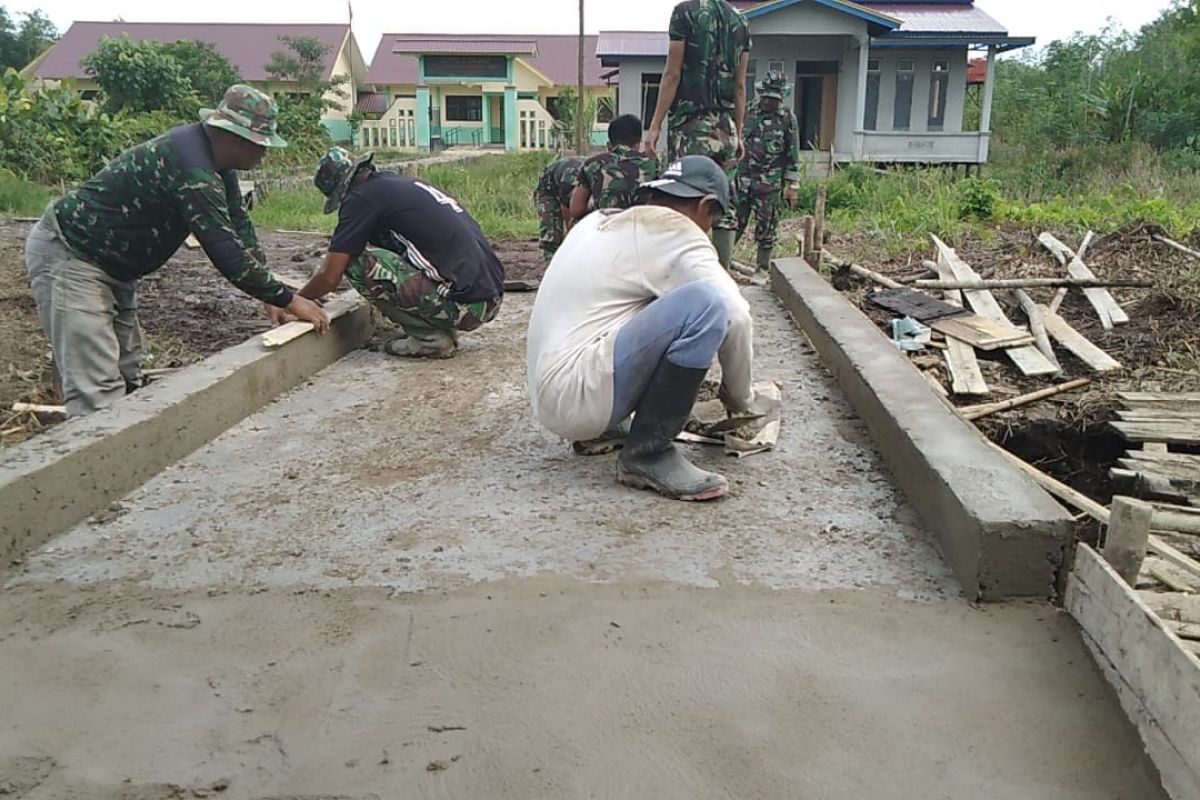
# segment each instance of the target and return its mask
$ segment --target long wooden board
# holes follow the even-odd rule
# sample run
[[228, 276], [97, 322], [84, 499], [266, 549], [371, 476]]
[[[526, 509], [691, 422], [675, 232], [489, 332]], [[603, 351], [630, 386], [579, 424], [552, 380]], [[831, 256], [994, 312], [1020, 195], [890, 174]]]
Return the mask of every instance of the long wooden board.
[[1120, 419], [1128, 421], [1193, 421], [1200, 425], [1200, 408], [1190, 409], [1180, 409], [1167, 406], [1158, 409], [1143, 407], [1131, 409], [1118, 409], [1116, 413]]
[[[951, 390], [957, 395], [985, 395], [990, 392], [980, 369], [973, 347], [959, 339], [947, 337], [946, 342], [947, 346], [943, 353], [951, 380]], [[943, 297], [947, 304], [959, 308], [963, 306], [961, 292], [957, 290], [944, 290]], [[950, 271], [939, 266], [935, 271], [942, 277], [953, 277]]]
[[992, 350], [1023, 345], [1033, 341], [1032, 335], [1018, 328], [973, 314], [964, 313], [956, 316], [933, 320], [928, 323], [931, 328], [946, 335], [964, 341], [981, 350]]
[[1200, 403], [1200, 392], [1118, 392], [1117, 397], [1127, 404], [1193, 402]]
[[[1028, 343], [1006, 349], [1006, 354], [1018, 369], [1027, 376], [1053, 375], [1061, 372], [1060, 368], [1044, 356], [1036, 347], [1032, 346], [1033, 338], [1031, 334]], [[936, 236], [931, 236], [938, 251], [938, 269], [940, 277], [948, 273], [956, 280], [969, 281], [980, 281], [980, 276], [949, 247]], [[1000, 307], [993, 294], [986, 290], [967, 290], [964, 294], [969, 304], [978, 315], [1012, 326], [1011, 322]]]
[[1190, 491], [1200, 491], [1200, 469], [1193, 464], [1162, 460], [1147, 460], [1131, 458], [1127, 456], [1119, 459], [1119, 464], [1126, 469], [1141, 473], [1160, 476], [1171, 479], [1194, 484]]
[[1129, 441], [1144, 441], [1186, 445], [1200, 444], [1200, 424], [1178, 420], [1155, 422], [1133, 422], [1115, 421], [1108, 424]]
[[1190, 470], [1200, 477], [1200, 455], [1165, 452], [1159, 453], [1143, 450], [1128, 450], [1125, 455], [1127, 459], [1154, 464], [1160, 464], [1177, 466], [1183, 469]]
[[[1124, 324], [1129, 322], [1129, 317], [1105, 288], [1085, 288], [1083, 292], [1097, 313], [1104, 328], [1109, 330], [1116, 324]], [[1085, 280], [1098, 280], [1094, 274], [1078, 256], [1059, 240], [1047, 232], [1043, 232], [1039, 237], [1039, 242], [1050, 251], [1061, 264], [1066, 267], [1070, 277]]]
[[[261, 337], [261, 341], [264, 347], [271, 348], [277, 347], [287, 343], [314, 330], [314, 326], [309, 322], [291, 321], [264, 333]], [[346, 292], [331, 299], [325, 306], [326, 313], [331, 322], [344, 314], [357, 308], [364, 302], [360, 296], [352, 292]]]
[[1076, 331], [1064, 320], [1045, 306], [1039, 306], [1047, 332], [1052, 338], [1087, 364], [1092, 369], [1099, 372], [1121, 369], [1121, 364]]

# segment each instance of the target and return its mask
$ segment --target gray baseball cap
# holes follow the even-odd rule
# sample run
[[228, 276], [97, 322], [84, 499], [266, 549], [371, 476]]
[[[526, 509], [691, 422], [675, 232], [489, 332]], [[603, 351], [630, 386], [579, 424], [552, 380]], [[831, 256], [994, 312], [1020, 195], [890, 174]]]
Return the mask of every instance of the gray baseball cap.
[[724, 173], [712, 159], [701, 155], [687, 155], [671, 163], [661, 174], [659, 178], [641, 184], [639, 188], [656, 190], [679, 197], [691, 198], [714, 195], [723, 209], [729, 209], [730, 195], [729, 183]]

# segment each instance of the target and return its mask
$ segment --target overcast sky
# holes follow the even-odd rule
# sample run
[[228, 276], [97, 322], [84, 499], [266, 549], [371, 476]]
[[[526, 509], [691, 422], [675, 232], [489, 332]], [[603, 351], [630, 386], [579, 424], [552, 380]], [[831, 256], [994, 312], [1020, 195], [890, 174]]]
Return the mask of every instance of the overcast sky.
[[[353, 6], [355, 35], [369, 61], [383, 32], [503, 33], [571, 33], [577, 29], [577, 0], [357, 0]], [[25, 12], [40, 8], [64, 31], [74, 20], [247, 22], [345, 22], [348, 8], [340, 1], [301, 4], [291, 0], [211, 0], [198, 4], [143, 0], [0, 0], [10, 12]], [[979, 5], [1007, 26], [1012, 34], [1037, 36], [1040, 45], [1077, 31], [1098, 32], [1110, 18], [1119, 25], [1134, 30], [1157, 16], [1172, 0], [979, 0]], [[675, 0], [587, 0], [585, 24], [589, 33], [601, 30], [664, 30]]]

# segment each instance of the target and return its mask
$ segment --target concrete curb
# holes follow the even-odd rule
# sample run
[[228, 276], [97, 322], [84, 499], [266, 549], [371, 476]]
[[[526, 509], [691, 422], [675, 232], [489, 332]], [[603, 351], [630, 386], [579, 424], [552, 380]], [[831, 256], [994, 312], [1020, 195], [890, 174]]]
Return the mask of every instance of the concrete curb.
[[1072, 534], [1072, 518], [1042, 489], [991, 448], [980, 433], [936, 395], [920, 372], [882, 335], [875, 325], [800, 258], [776, 259], [771, 268], [772, 287], [818, 351], [867, 428], [901, 490], [940, 540], [944, 554], [968, 598], [994, 600], [1017, 596], [1053, 596], [1057, 574]]
[[256, 336], [150, 385], [107, 410], [67, 422], [41, 436], [5, 450], [0, 475], [0, 568], [128, 493], [172, 463], [198, 449], [236, 423], [350, 351], [362, 345], [372, 332], [369, 306], [357, 298], [339, 298], [327, 306], [331, 317], [340, 313], [325, 336], [305, 335], [279, 348], [266, 350]]

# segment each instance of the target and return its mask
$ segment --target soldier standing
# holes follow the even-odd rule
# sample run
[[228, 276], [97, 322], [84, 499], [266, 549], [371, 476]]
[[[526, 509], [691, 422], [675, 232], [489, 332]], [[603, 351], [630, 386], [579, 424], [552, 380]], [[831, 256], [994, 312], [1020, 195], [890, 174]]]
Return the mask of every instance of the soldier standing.
[[[707, 155], [721, 167], [732, 186], [736, 177], [736, 165], [744, 152], [742, 139], [745, 108], [745, 85], [751, 42], [748, 24], [744, 17], [725, 0], [685, 0], [674, 7], [669, 28], [670, 42], [666, 66], [661, 81], [657, 106], [643, 146], [648, 153], [656, 152], [664, 120], [669, 116], [669, 156], [673, 160], [689, 154]], [[737, 226], [736, 214], [732, 203], [713, 231], [713, 240], [721, 263], [726, 269], [730, 267]]]
[[640, 185], [657, 177], [659, 169], [658, 159], [638, 151], [642, 132], [642, 122], [636, 115], [620, 115], [610, 123], [608, 130], [608, 151], [588, 158], [580, 170], [577, 184], [571, 196], [570, 207], [570, 218], [574, 223], [586, 214], [590, 206], [599, 209], [613, 208], [624, 209], [634, 205]]
[[584, 160], [577, 156], [561, 158], [550, 163], [542, 172], [534, 193], [539, 219], [539, 240], [545, 262], [549, 263], [565, 237], [571, 196]]
[[759, 270], [768, 270], [775, 244], [781, 200], [792, 207], [796, 204], [799, 155], [798, 126], [793, 112], [782, 103], [787, 89], [785, 76], [777, 71], [769, 71], [757, 85], [758, 99], [749, 112], [745, 130], [745, 156], [739, 165], [737, 176], [737, 236], [741, 237], [748, 225], [751, 214], [755, 219], [754, 237], [757, 245], [756, 265]]

